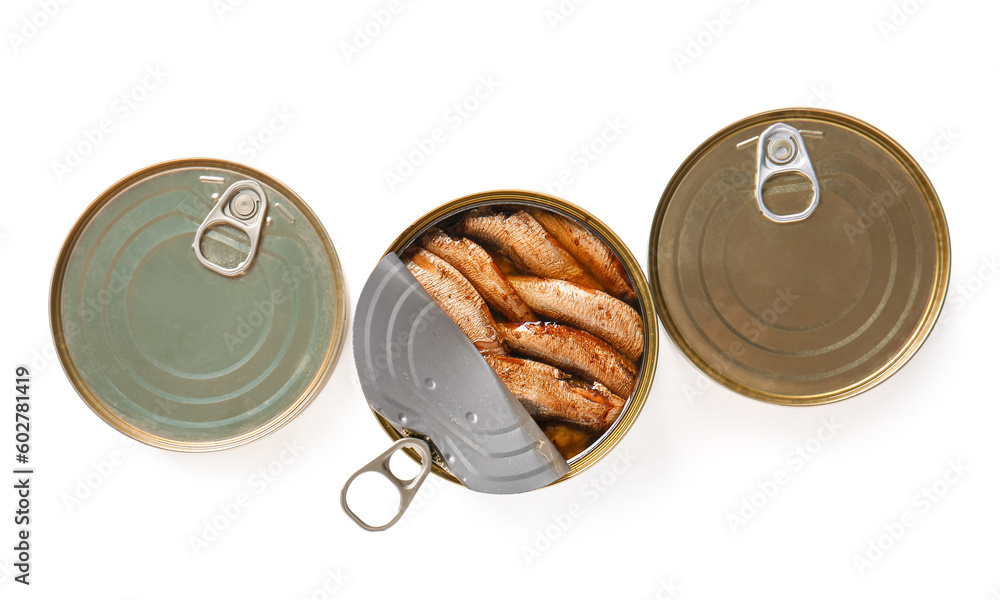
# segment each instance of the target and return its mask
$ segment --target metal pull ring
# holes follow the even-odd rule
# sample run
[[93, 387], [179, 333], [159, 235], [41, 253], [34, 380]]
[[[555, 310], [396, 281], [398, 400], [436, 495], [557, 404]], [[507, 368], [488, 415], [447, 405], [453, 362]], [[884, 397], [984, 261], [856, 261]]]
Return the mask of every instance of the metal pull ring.
[[[760, 211], [771, 221], [781, 223], [801, 221], [809, 217], [818, 206], [820, 195], [819, 183], [804, 143], [803, 137], [798, 129], [783, 123], [777, 123], [765, 130], [758, 138], [756, 182], [756, 198]], [[774, 175], [789, 172], [799, 173], [807, 178], [812, 185], [812, 197], [808, 206], [799, 213], [779, 215], [771, 211], [764, 203], [763, 188], [767, 180]]]
[[[243, 180], [234, 183], [226, 190], [198, 228], [193, 245], [198, 260], [207, 268], [222, 275], [232, 277], [245, 273], [254, 261], [262, 227], [265, 222], [267, 207], [266, 193], [260, 184], [252, 180]], [[233, 268], [226, 268], [207, 259], [201, 249], [202, 240], [209, 228], [220, 224], [229, 225], [243, 232], [249, 238], [250, 248], [246, 258]]]
[[[405, 512], [416, 494], [418, 489], [431, 471], [432, 461], [430, 448], [426, 441], [418, 438], [402, 438], [394, 443], [390, 448], [353, 474], [344, 485], [341, 495], [341, 503], [344, 510], [358, 525], [369, 531], [382, 531], [386, 530], [398, 522]], [[383, 475], [396, 487], [400, 495], [399, 504], [396, 515], [388, 522], [379, 526], [369, 524], [350, 509], [347, 499], [348, 490], [356, 478], [369, 471]], [[421, 467], [419, 473], [413, 478], [405, 481], [398, 478], [393, 474], [389, 466], [390, 460], [393, 454], [403, 448], [413, 448], [421, 457]]]

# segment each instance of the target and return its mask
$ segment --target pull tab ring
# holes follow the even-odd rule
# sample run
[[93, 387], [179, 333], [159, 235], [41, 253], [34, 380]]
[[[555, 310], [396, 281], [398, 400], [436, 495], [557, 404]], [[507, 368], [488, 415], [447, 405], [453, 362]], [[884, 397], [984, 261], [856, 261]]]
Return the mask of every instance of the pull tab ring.
[[[385, 531], [399, 521], [412, 501], [417, 491], [431, 470], [432, 460], [430, 448], [426, 441], [419, 438], [404, 438], [396, 442], [387, 450], [352, 475], [344, 485], [341, 495], [341, 505], [344, 510], [358, 525], [369, 531]], [[350, 509], [347, 499], [348, 490], [356, 478], [363, 474], [369, 472], [378, 473], [386, 477], [397, 489], [400, 495], [397, 513], [392, 519], [383, 525], [377, 526], [369, 524]], [[407, 480], [401, 480], [392, 473], [389, 464], [392, 454], [403, 448], [411, 448], [419, 453], [421, 460], [421, 467], [419, 472], [414, 478]]]
[[[265, 221], [268, 203], [265, 191], [260, 184], [252, 180], [242, 180], [234, 183], [226, 190], [198, 228], [193, 245], [197, 257], [201, 264], [213, 271], [225, 276], [233, 277], [244, 274], [254, 261], [262, 227]], [[243, 232], [249, 238], [250, 248], [247, 257], [233, 268], [226, 268], [211, 261], [204, 256], [201, 247], [203, 237], [210, 227], [221, 224], [229, 225]]]
[[[756, 189], [755, 193], [758, 206], [765, 217], [776, 223], [786, 223], [800, 221], [809, 217], [818, 206], [820, 195], [819, 183], [804, 143], [803, 137], [798, 129], [783, 123], [776, 123], [759, 135], [757, 153]], [[812, 186], [812, 197], [808, 206], [799, 213], [779, 215], [770, 210], [764, 203], [763, 188], [767, 180], [774, 175], [789, 172], [799, 173], [807, 178]]]

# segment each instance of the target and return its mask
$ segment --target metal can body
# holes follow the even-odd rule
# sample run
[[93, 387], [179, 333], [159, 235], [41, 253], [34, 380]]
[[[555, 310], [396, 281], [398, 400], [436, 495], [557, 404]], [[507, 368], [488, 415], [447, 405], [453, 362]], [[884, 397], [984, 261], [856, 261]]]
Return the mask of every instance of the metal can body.
[[52, 277], [50, 319], [59, 358], [71, 382], [88, 406], [112, 427], [137, 440], [156, 447], [187, 452], [202, 452], [237, 447], [269, 434], [299, 414], [316, 395], [331, 372], [342, 343], [346, 322], [346, 297], [339, 261], [327, 234], [308, 206], [282, 183], [249, 167], [214, 159], [185, 159], [155, 165], [126, 177], [103, 193], [84, 213], [65, 242]]
[[650, 276], [658, 311], [668, 333], [689, 360], [716, 382], [745, 396], [777, 404], [804, 406], [838, 401], [870, 389], [900, 369], [926, 340], [943, 306], [950, 272], [950, 245], [946, 218], [934, 188], [913, 157], [883, 132], [853, 117], [823, 110], [791, 109], [762, 113], [730, 125], [707, 140], [684, 161], [665, 190], [653, 221], [649, 251]]
[[[658, 349], [658, 331], [653, 300], [642, 269], [624, 243], [602, 222], [586, 211], [562, 199], [536, 192], [513, 190], [500, 190], [469, 195], [447, 203], [431, 211], [416, 221], [391, 244], [387, 252], [401, 253], [429, 229], [473, 209], [500, 206], [534, 208], [554, 212], [588, 228], [610, 247], [627, 272], [637, 296], [636, 307], [642, 319], [644, 350], [640, 360], [637, 384], [620, 416], [611, 428], [605, 432], [582, 453], [569, 460], [570, 472], [558, 481], [570, 478], [583, 471], [607, 455], [622, 438], [635, 421], [649, 393], [655, 372]], [[397, 440], [405, 435], [377, 413], [373, 412], [381, 426], [392, 439]], [[457, 484], [456, 479], [439, 464], [435, 464], [434, 473]]]

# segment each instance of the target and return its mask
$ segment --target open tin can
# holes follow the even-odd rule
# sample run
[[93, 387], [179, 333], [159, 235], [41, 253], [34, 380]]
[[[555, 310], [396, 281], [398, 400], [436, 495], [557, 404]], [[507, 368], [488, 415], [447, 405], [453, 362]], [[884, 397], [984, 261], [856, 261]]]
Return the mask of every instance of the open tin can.
[[[538, 192], [503, 190], [470, 195], [445, 204], [421, 217], [392, 243], [361, 294], [354, 327], [355, 358], [366, 397], [381, 427], [397, 444], [348, 480], [341, 498], [346, 512], [367, 530], [380, 530], [392, 525], [402, 514], [413, 493], [430, 469], [443, 478], [486, 493], [517, 493], [569, 479], [599, 461], [615, 447], [638, 417], [652, 385], [658, 350], [658, 328], [651, 294], [639, 264], [620, 239], [594, 215], [564, 200]], [[411, 283], [400, 295], [407, 296], [416, 291], [425, 296], [426, 308], [445, 308], [452, 294], [475, 298], [498, 333], [498, 339], [468, 341], [474, 334], [458, 332], [469, 351], [455, 360], [454, 371], [481, 366], [486, 372], [474, 387], [455, 380], [449, 389], [441, 390], [440, 379], [414, 367], [422, 350], [413, 355], [414, 338], [405, 332], [423, 329], [418, 319], [388, 333], [366, 316], [373, 301], [367, 290], [385, 288], [387, 279], [379, 274], [389, 258]], [[354, 478], [366, 471], [379, 472], [397, 486], [401, 501], [396, 518], [382, 526], [370, 526], [348, 507], [347, 490]], [[573, 279], [543, 275], [524, 264], [525, 256], [490, 239], [489, 233], [471, 231], [471, 222], [512, 229], [574, 264]], [[521, 286], [561, 284], [595, 308], [596, 319], [583, 324], [547, 311]], [[517, 411], [522, 403], [534, 419], [484, 425], [481, 406], [504, 394]], [[388, 457], [401, 448], [424, 466], [421, 474], [409, 481], [400, 481], [388, 468]], [[504, 292], [486, 292], [486, 285], [463, 264], [470, 246], [491, 277], [511, 286]], [[522, 337], [573, 346], [583, 366], [567, 361], [568, 350], [557, 358], [521, 344]], [[601, 278], [563, 228], [556, 234], [556, 227], [566, 227], [600, 253], [609, 269]], [[543, 388], [570, 402], [584, 398], [579, 413], [541, 406], [535, 392]], [[614, 315], [627, 315], [636, 328], [618, 328], [635, 334], [626, 342], [599, 327]], [[451, 412], [437, 420], [414, 418], [419, 405], [405, 397], [426, 395], [423, 412], [431, 413], [446, 405]], [[381, 385], [365, 383], [381, 375], [372, 376], [371, 365], [382, 360], [384, 365], [374, 371], [413, 370]], [[529, 432], [519, 443], [498, 446], [493, 432], [509, 433], [514, 428]], [[435, 289], [444, 272], [437, 270], [440, 265], [464, 286], [458, 292]], [[513, 463], [525, 453], [541, 455], [524, 467], [519, 473]], [[597, 375], [586, 370], [590, 359], [610, 360]], [[480, 389], [497, 390], [492, 383], [499, 384], [501, 393], [475, 402]], [[487, 466], [465, 458], [482, 453], [495, 460]], [[497, 308], [513, 298], [525, 304], [523, 313], [509, 306]], [[376, 320], [400, 320], [398, 306]], [[389, 338], [402, 340], [403, 349], [381, 342]], [[447, 430], [437, 438], [420, 427]], [[418, 448], [408, 441], [431, 438]], [[400, 393], [398, 381], [412, 385]], [[453, 472], [458, 466], [466, 470], [459, 477]], [[446, 358], [434, 357], [431, 368]], [[442, 313], [452, 329], [455, 323]], [[485, 475], [498, 464], [490, 479]]]
[[[638, 374], [634, 390], [626, 400], [625, 407], [620, 416], [608, 430], [590, 440], [581, 452], [567, 459], [570, 470], [560, 481], [570, 478], [590, 467], [610, 452], [632, 426], [648, 396], [655, 372], [658, 349], [658, 329], [654, 315], [653, 300], [641, 267], [629, 250], [613, 231], [589, 212], [562, 199], [542, 193], [529, 191], [502, 190], [474, 194], [446, 203], [420, 218], [391, 244], [387, 252], [403, 253], [431, 228], [447, 229], [447, 224], [454, 222], [457, 217], [476, 209], [500, 209], [509, 212], [527, 208], [548, 211], [567, 217], [591, 230], [611, 249], [624, 266], [637, 297], [634, 307], [642, 318], [643, 330], [643, 353], [637, 362]], [[380, 425], [392, 439], [399, 439], [403, 435], [383, 417], [375, 412]], [[438, 461], [433, 468], [435, 473], [451, 481], [458, 482]]]
[[334, 247], [314, 213], [292, 190], [270, 176], [243, 165], [215, 159], [184, 159], [154, 165], [124, 178], [98, 197], [75, 224], [59, 256], [51, 286], [50, 318], [58, 356], [73, 386], [91, 409], [115, 429], [150, 446], [185, 452], [222, 450], [249, 443], [276, 430], [300, 413], [318, 393], [333, 367], [343, 342], [347, 311], [344, 281]]

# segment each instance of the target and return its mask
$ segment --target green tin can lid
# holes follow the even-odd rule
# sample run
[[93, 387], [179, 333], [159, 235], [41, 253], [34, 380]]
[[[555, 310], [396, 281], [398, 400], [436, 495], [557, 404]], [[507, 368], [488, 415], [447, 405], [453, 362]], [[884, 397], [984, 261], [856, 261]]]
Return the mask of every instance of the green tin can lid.
[[251, 442], [279, 428], [300, 413], [319, 391], [336, 362], [346, 327], [347, 298], [339, 260], [327, 233], [307, 205], [292, 191], [273, 178], [248, 167], [215, 159], [186, 159], [155, 165], [130, 175], [107, 190], [87, 210], [69, 235], [57, 262], [51, 290], [50, 317], [58, 354], [71, 383], [89, 406], [104, 420], [130, 437], [156, 447], [189, 452], [220, 450]]

